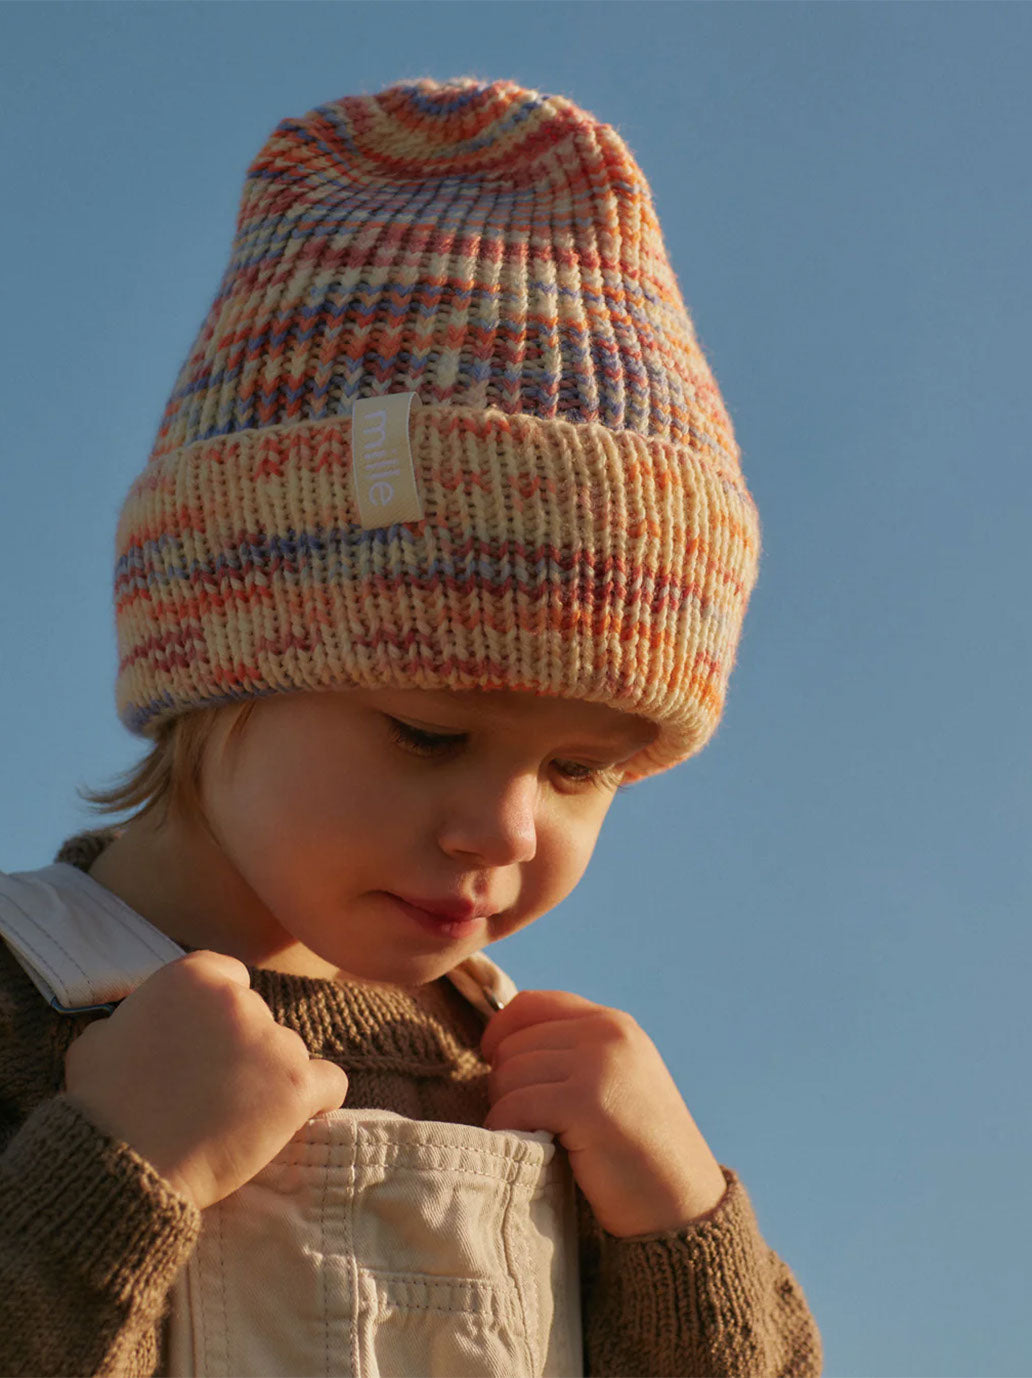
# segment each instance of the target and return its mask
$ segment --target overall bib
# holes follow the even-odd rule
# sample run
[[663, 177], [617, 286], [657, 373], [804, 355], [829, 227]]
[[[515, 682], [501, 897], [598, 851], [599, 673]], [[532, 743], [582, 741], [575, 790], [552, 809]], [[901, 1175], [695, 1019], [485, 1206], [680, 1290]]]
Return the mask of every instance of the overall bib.
[[[351, 1375], [360, 1378], [581, 1378], [583, 1367], [574, 1182], [564, 1150], [548, 1132], [496, 1131], [461, 1124], [414, 1120], [387, 1110], [349, 1110], [346, 1106], [306, 1122], [273, 1160], [234, 1193], [204, 1210], [199, 1241], [171, 1290], [166, 1339], [168, 1374], [209, 1378], [310, 1378], [314, 1375]], [[183, 955], [184, 950], [81, 870], [64, 862], [33, 871], [0, 875], [0, 934], [49, 1004], [64, 1014], [112, 1008], [160, 966]], [[516, 993], [516, 986], [494, 962], [479, 952], [447, 974], [457, 989], [486, 1019]]]

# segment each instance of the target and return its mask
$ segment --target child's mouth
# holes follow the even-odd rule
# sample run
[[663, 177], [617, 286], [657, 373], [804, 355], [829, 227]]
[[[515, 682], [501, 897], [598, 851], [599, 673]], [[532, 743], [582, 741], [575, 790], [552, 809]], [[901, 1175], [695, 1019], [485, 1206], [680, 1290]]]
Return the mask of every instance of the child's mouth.
[[453, 920], [436, 916], [409, 904], [395, 895], [385, 892], [402, 911], [435, 935], [456, 939], [468, 936], [476, 931], [485, 922], [483, 918], [475, 917], [464, 920]]

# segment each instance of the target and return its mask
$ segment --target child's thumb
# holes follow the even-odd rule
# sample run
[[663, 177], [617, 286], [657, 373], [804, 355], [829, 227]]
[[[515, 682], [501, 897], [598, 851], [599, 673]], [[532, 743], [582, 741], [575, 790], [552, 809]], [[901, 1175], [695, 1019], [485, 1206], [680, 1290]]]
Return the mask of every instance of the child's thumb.
[[311, 1074], [312, 1108], [309, 1118], [325, 1115], [341, 1107], [346, 1097], [349, 1086], [349, 1079], [346, 1072], [336, 1064], [326, 1059], [312, 1058], [309, 1065]]

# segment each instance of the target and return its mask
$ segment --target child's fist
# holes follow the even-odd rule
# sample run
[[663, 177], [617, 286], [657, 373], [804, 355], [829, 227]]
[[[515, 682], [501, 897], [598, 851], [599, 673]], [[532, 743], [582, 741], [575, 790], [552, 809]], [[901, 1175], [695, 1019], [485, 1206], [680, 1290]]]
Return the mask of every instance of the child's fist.
[[102, 1131], [125, 1142], [149, 1162], [182, 1194], [203, 1209], [233, 1192], [269, 1162], [311, 1116], [340, 1107], [348, 1089], [347, 1073], [329, 1061], [311, 1057], [300, 1035], [275, 1022], [268, 1005], [250, 987], [247, 966], [232, 956], [202, 949], [162, 966], [127, 997], [109, 1017], [92, 1021], [71, 1044], [65, 1058], [65, 1092]]
[[601, 1225], [612, 1235], [623, 1237], [680, 1229], [721, 1202], [727, 1185], [722, 1171], [698, 1129], [654, 1043], [630, 1015], [567, 992], [523, 990], [489, 1020], [481, 1044], [482, 1055], [493, 1067], [487, 1084], [491, 1106], [484, 1128], [552, 1132], [566, 1149], [575, 1178]]

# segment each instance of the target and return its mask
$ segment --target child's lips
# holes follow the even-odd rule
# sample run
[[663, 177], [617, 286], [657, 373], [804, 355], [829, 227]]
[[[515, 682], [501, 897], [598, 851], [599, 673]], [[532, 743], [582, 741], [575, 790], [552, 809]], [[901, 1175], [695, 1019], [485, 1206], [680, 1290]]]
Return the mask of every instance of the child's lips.
[[492, 911], [488, 905], [459, 897], [445, 897], [441, 899], [427, 899], [418, 897], [394, 895], [404, 903], [436, 918], [452, 922], [463, 922], [488, 916]]
[[486, 913], [476, 913], [476, 906], [469, 917], [456, 919], [434, 914], [403, 899], [399, 896], [386, 892], [407, 915], [436, 935], [457, 938], [468, 936], [477, 930], [483, 923]]

